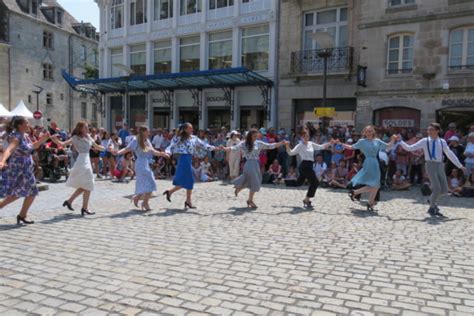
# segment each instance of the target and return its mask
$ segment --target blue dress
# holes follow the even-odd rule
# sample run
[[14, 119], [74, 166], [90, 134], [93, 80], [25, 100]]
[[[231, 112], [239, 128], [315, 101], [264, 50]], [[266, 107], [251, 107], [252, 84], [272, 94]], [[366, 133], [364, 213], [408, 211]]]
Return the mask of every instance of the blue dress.
[[[151, 193], [157, 190], [156, 182], [155, 181], [153, 172], [150, 167], [150, 161], [153, 157], [153, 153], [150, 151], [144, 152], [138, 144], [137, 140], [132, 140], [127, 147], [129, 150], [133, 151], [137, 158], [135, 164], [136, 182], [135, 193], [136, 195], [148, 193]], [[150, 142], [146, 147], [152, 148]]]
[[352, 146], [354, 149], [358, 149], [364, 154], [365, 158], [362, 168], [352, 179], [351, 182], [353, 186], [362, 185], [373, 187], [380, 187], [381, 180], [381, 176], [379, 164], [378, 159], [377, 159], [379, 151], [386, 150], [388, 145], [379, 139], [370, 140], [362, 139]]

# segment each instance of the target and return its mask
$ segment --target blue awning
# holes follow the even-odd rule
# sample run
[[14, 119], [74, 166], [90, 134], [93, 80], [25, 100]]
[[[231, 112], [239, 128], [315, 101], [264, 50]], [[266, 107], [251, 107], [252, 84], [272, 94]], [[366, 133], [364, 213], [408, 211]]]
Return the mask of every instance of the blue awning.
[[218, 88], [231, 88], [245, 86], [263, 86], [270, 87], [274, 84], [271, 80], [255, 72], [251, 71], [246, 68], [228, 68], [228, 69], [162, 74], [141, 76], [137, 76], [95, 79], [78, 79], [70, 75], [64, 70], [62, 70], [63, 77], [72, 88], [77, 91], [97, 94], [118, 93], [123, 93], [128, 90], [129, 92], [167, 90], [184, 90], [195, 89]]

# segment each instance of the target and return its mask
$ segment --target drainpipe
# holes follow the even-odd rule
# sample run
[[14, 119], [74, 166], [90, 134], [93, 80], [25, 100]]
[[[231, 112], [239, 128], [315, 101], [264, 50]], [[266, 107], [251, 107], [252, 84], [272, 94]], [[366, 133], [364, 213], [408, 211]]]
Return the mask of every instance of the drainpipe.
[[277, 1], [276, 16], [276, 37], [275, 41], [276, 45], [275, 50], [276, 51], [275, 58], [276, 59], [275, 66], [275, 82], [274, 86], [275, 92], [275, 125], [274, 127], [277, 131], [279, 127], [279, 117], [278, 113], [279, 113], [278, 109], [279, 105], [279, 84], [280, 80], [279, 77], [279, 73], [280, 65], [279, 67], [280, 49], [280, 17], [281, 1]]
[[[73, 92], [72, 88], [69, 84], [68, 87], [68, 108], [69, 112], [68, 115], [69, 129], [72, 130], [73, 126]], [[69, 65], [68, 70], [70, 75], [73, 75], [73, 47], [72, 43], [73, 39], [73, 37], [70, 33], [68, 40], [68, 63]]]

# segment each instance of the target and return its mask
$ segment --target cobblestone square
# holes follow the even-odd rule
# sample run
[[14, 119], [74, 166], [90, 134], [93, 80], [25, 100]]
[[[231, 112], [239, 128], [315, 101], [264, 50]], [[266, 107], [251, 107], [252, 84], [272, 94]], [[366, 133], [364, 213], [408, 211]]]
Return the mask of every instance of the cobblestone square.
[[443, 220], [428, 218], [426, 201], [415, 187], [409, 192], [383, 192], [378, 214], [366, 212], [364, 207], [351, 202], [344, 191], [321, 189], [317, 192], [314, 211], [307, 211], [301, 207], [305, 191], [271, 186], [264, 187], [256, 199], [259, 209], [251, 211], [245, 208], [246, 192], [235, 198], [231, 187], [220, 182], [197, 184], [194, 197], [197, 210], [183, 210], [184, 192], [177, 193], [170, 204], [159, 194], [171, 183], [158, 180], [159, 196], [151, 201], [153, 211], [146, 213], [134, 209], [127, 197], [133, 192], [134, 182], [124, 185], [101, 180], [93, 193], [92, 207], [98, 214], [81, 218], [79, 201], [75, 203], [76, 212], [68, 212], [60, 206], [72, 191], [63, 184], [52, 184], [47, 192], [41, 192], [30, 214], [37, 224], [19, 228], [14, 223], [19, 204], [14, 204], [1, 211], [0, 228], [0, 314], [9, 315], [34, 314], [40, 315], [165, 314], [267, 315], [294, 314], [343, 314], [360, 315], [385, 314], [474, 315], [474, 210], [472, 200], [449, 197], [443, 199], [442, 211], [449, 217]]

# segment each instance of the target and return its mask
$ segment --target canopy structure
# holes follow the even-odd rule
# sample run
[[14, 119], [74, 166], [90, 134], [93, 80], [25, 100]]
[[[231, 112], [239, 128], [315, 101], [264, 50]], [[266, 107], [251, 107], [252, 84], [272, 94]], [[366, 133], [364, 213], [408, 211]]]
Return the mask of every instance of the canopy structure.
[[11, 117], [12, 115], [0, 102], [0, 117]]
[[81, 80], [73, 77], [64, 70], [62, 72], [63, 77], [74, 90], [84, 92], [99, 94], [134, 92], [140, 91], [175, 90], [185, 90], [215, 88], [232, 88], [244, 86], [250, 86], [271, 87], [273, 83], [271, 80], [246, 68], [229, 68], [226, 69], [163, 74], [140, 76], [131, 75], [133, 76], [110, 78]]
[[14, 110], [11, 111], [11, 116], [20, 116], [25, 117], [31, 119], [33, 119], [33, 113], [30, 111], [28, 109], [24, 103], [23, 100], [20, 100], [20, 101], [17, 105]]

